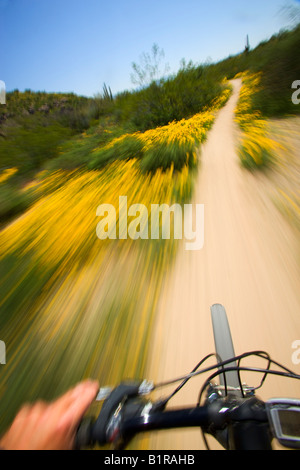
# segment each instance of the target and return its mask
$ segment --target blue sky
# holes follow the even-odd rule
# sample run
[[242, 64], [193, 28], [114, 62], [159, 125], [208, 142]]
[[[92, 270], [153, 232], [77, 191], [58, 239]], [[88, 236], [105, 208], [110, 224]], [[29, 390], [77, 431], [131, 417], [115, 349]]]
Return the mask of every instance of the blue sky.
[[165, 51], [165, 59], [169, 64], [172, 72], [177, 72], [182, 58], [198, 63], [208, 60], [216, 61], [243, 50], [247, 33], [252, 47], [288, 25], [287, 18], [279, 12], [285, 4], [299, 4], [298, 0], [112, 0], [0, 0], [0, 42], [1, 46], [0, 79], [5, 81], [8, 91], [17, 88], [22, 91], [26, 89], [65, 92], [71, 91], [81, 95], [92, 96], [101, 91], [104, 82], [111, 87], [113, 93], [134, 87], [130, 80], [131, 66], [133, 61], [138, 62], [141, 53], [150, 51], [154, 42]]

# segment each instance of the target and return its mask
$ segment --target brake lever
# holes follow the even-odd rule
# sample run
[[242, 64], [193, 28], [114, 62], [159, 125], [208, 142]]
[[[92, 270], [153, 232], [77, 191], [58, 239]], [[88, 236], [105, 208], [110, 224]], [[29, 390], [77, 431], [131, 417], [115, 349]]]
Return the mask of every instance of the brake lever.
[[[145, 380], [139, 385], [138, 391], [138, 395], [145, 395], [150, 394], [152, 390], [153, 392], [154, 386], [153, 382]], [[107, 399], [112, 392], [114, 388], [110, 387], [106, 386], [108, 387], [101, 387], [95, 399], [97, 402], [100, 401]]]
[[84, 417], [77, 431], [76, 437], [75, 448], [77, 449], [88, 446], [92, 446], [96, 443], [102, 445], [107, 444], [108, 437], [107, 433], [109, 424], [111, 417], [117, 410], [120, 405], [125, 403], [128, 399], [149, 394], [154, 388], [153, 383], [144, 379], [142, 382], [127, 382], [121, 383], [117, 388], [107, 387], [101, 387], [95, 399], [96, 402], [104, 401], [103, 405], [98, 418]]

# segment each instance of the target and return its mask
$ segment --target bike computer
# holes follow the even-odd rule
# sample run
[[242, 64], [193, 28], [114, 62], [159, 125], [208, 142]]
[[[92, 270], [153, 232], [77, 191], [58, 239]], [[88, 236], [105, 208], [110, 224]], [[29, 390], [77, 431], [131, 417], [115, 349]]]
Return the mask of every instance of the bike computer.
[[300, 400], [296, 399], [288, 399], [280, 398], [278, 399], [271, 399], [266, 402], [266, 408], [269, 420], [274, 436], [279, 442], [282, 445], [289, 448], [300, 449]]

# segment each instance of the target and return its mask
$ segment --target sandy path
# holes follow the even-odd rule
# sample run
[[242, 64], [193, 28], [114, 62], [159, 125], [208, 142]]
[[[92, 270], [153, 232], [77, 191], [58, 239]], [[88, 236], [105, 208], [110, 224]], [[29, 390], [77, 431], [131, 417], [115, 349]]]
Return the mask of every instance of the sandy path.
[[[226, 308], [231, 327], [236, 353], [260, 349], [268, 351], [273, 358], [300, 373], [300, 366], [292, 363], [292, 342], [300, 338], [300, 277], [296, 236], [276, 208], [268, 194], [266, 177], [254, 175], [240, 168], [236, 150], [236, 128], [233, 120], [234, 110], [238, 99], [241, 81], [233, 81], [234, 93], [226, 106], [221, 110], [202, 150], [201, 164], [193, 203], [205, 204], [205, 240], [203, 249], [199, 251], [186, 251], [182, 242], [173, 272], [166, 279], [162, 294], [153, 337], [151, 360], [148, 377], [160, 381], [179, 376], [191, 370], [203, 356], [214, 351], [213, 338], [209, 307], [214, 303], [222, 303]], [[150, 442], [150, 449], [202, 449], [203, 445], [199, 430], [153, 433]], [[265, 399], [274, 396], [300, 396], [300, 386], [298, 382], [288, 379], [270, 378], [258, 395]], [[196, 402], [202, 379], [197, 378], [189, 383], [172, 402], [174, 406], [190, 405]], [[251, 374], [251, 380], [245, 379], [253, 385], [254, 378]]]

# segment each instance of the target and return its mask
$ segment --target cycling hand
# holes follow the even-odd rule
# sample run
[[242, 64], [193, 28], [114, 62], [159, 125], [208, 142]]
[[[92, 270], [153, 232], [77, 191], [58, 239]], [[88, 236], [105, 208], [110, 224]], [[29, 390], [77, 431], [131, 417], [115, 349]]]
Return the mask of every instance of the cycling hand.
[[0, 440], [0, 448], [10, 450], [71, 450], [74, 445], [74, 441], [77, 429], [82, 418], [85, 413], [97, 394], [99, 387], [98, 382], [87, 380], [77, 385], [55, 401], [51, 403], [38, 402], [32, 405], [27, 405], [23, 406], [16, 416], [11, 426], [4, 436]]

